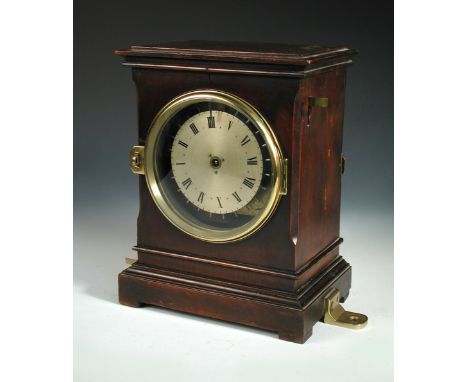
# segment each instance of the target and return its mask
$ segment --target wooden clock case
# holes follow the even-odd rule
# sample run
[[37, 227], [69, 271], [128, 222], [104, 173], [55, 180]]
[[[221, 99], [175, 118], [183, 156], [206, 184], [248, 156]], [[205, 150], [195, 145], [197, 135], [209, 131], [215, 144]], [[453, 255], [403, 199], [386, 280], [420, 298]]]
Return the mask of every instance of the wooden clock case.
[[134, 248], [138, 255], [137, 261], [119, 275], [119, 299], [122, 304], [135, 307], [147, 304], [278, 332], [280, 339], [303, 343], [311, 336], [312, 326], [324, 317], [324, 296], [333, 288], [339, 290], [342, 301], [348, 296], [351, 284], [351, 267], [339, 254], [339, 246], [342, 241], [339, 233], [341, 178], [343, 168], [342, 138], [346, 69], [356, 51], [344, 47], [332, 48], [305, 46], [189, 41], [149, 46], [137, 46], [114, 52], [125, 59], [124, 65], [131, 67], [138, 98], [138, 145], [144, 145], [152, 121], [160, 109], [175, 97], [194, 90], [213, 89], [231, 93], [254, 105], [268, 121], [276, 135], [285, 158], [289, 160], [288, 189], [271, 218], [260, 231], [240, 241], [220, 244], [201, 241], [180, 231], [163, 216], [152, 199], [144, 176], [139, 176], [140, 209], [138, 219], [137, 244]]

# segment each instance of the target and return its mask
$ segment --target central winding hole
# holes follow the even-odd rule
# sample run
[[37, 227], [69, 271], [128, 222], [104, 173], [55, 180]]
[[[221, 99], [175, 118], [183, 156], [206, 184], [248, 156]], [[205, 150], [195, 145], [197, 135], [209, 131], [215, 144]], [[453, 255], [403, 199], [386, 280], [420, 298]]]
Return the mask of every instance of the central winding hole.
[[213, 169], [219, 169], [221, 166], [222, 161], [219, 157], [215, 156], [212, 156], [210, 159], [210, 164]]

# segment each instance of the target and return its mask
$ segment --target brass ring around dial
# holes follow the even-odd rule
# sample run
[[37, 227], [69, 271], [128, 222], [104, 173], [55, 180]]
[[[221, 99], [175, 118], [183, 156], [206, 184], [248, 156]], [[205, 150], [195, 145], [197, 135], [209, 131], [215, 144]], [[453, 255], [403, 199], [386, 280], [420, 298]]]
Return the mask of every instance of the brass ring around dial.
[[[215, 90], [199, 90], [183, 94], [169, 102], [156, 116], [152, 122], [145, 147], [145, 175], [148, 187], [155, 203], [165, 217], [175, 226], [187, 234], [201, 240], [214, 243], [230, 242], [240, 240], [252, 234], [261, 228], [268, 220], [275, 210], [281, 197], [281, 187], [284, 175], [282, 167], [283, 157], [277, 140], [271, 128], [265, 119], [252, 105], [234, 95]], [[272, 186], [262, 210], [244, 225], [230, 229], [216, 229], [195, 224], [172, 205], [163, 187], [160, 187], [158, 169], [155, 165], [156, 143], [166, 123], [180, 111], [186, 107], [201, 102], [215, 102], [223, 104], [240, 111], [253, 121], [262, 135], [271, 159], [271, 182]], [[222, 159], [218, 155], [212, 157], [209, 162], [211, 167], [222, 167]]]

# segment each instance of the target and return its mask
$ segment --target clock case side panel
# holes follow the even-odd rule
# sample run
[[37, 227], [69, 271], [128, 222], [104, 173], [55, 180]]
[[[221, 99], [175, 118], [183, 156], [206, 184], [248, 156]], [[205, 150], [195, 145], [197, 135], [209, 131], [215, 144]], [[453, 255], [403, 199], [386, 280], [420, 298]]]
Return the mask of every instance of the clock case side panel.
[[295, 182], [292, 198], [293, 202], [291, 225], [293, 236], [297, 237], [295, 258], [297, 270], [318, 259], [325, 247], [336, 246], [334, 253], [329, 252], [322, 260], [325, 264], [330, 263], [339, 254], [338, 247], [342, 241], [339, 230], [340, 226], [340, 214], [342, 163], [342, 146], [344, 103], [346, 68], [341, 68], [320, 73], [303, 79], [296, 99], [294, 128], [296, 132], [294, 144], [294, 151], [300, 153], [292, 171], [296, 173]]
[[[205, 259], [223, 261], [236, 265], [249, 265], [260, 269], [260, 274], [264, 271], [283, 272], [286, 278], [294, 273], [294, 247], [289, 233], [290, 203], [288, 195], [282, 197], [274, 214], [262, 228], [252, 235], [240, 241], [220, 244], [201, 241], [184, 233], [174, 226], [164, 217], [155, 204], [148, 189], [144, 176], [139, 177], [140, 208], [137, 233], [137, 248], [139, 256], [139, 262], [154, 266], [165, 264], [181, 270], [194, 269], [193, 264], [206, 264]], [[285, 157], [290, 159], [291, 151], [291, 142], [290, 127], [292, 123], [292, 112], [299, 85], [299, 79], [289, 78], [198, 72], [161, 70], [133, 68], [133, 78], [137, 87], [139, 124], [138, 132], [140, 145], [144, 145], [152, 120], [161, 108], [175, 97], [187, 92], [204, 89], [216, 89], [233, 94], [247, 101], [260, 111], [273, 128]], [[185, 269], [180, 269], [184, 261], [171, 261], [162, 253], [169, 253], [189, 257], [193, 261], [191, 266], [187, 261]], [[216, 275], [222, 279], [222, 274]]]

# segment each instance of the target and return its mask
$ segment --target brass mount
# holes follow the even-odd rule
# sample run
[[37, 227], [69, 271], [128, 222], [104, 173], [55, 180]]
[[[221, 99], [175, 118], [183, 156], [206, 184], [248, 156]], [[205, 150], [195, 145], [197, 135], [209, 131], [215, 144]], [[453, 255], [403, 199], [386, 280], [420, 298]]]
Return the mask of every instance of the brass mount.
[[307, 128], [311, 127], [310, 126], [310, 122], [312, 113], [312, 108], [317, 108], [324, 109], [328, 108], [329, 102], [329, 101], [328, 97], [317, 97], [309, 96], [308, 98], [308, 102], [307, 109], [308, 107], [307, 114]]
[[342, 153], [341, 156], [340, 166], [341, 170], [341, 174], [344, 174], [346, 165], [346, 159], [344, 155]]
[[322, 108], [327, 108], [329, 104], [329, 102], [328, 97], [309, 97], [310, 106]]
[[133, 173], [138, 174], [144, 174], [144, 146], [133, 146], [130, 152], [130, 166]]
[[337, 289], [333, 289], [325, 296], [324, 307], [325, 311], [324, 318], [324, 323], [328, 324], [347, 328], [352, 329], [360, 329], [364, 328], [367, 324], [368, 320], [368, 316], [358, 313], [350, 312], [345, 310], [342, 306], [339, 301], [340, 297], [340, 293]]

